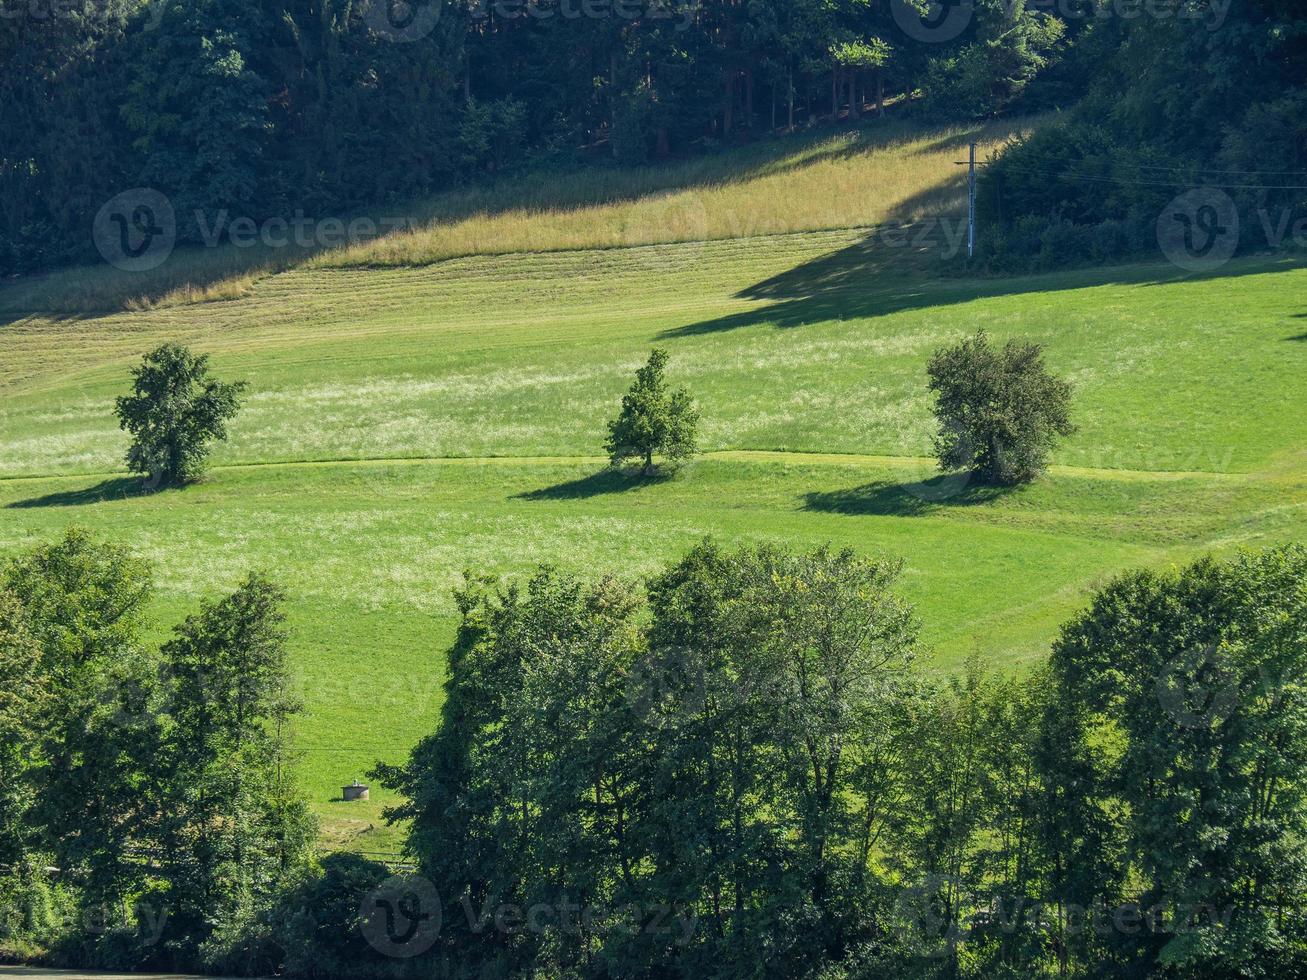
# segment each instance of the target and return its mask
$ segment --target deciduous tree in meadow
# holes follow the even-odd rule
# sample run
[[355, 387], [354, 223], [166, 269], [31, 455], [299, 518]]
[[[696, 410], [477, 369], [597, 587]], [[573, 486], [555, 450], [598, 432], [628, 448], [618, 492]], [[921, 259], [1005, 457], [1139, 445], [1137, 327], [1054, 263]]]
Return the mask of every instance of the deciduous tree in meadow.
[[981, 482], [993, 485], [1010, 485], [1031, 481], [1046, 468], [1049, 453], [1058, 439], [1076, 431], [1069, 417], [1071, 386], [1047, 370], [1041, 345], [1012, 339], [1000, 348], [993, 345], [983, 330], [972, 337], [935, 352], [928, 366], [929, 386], [936, 396], [935, 412], [940, 428], [934, 445], [941, 469], [972, 469]]
[[684, 387], [669, 391], [664, 375], [669, 356], [664, 349], [654, 348], [645, 366], [637, 371], [635, 382], [623, 400], [621, 414], [608, 424], [610, 433], [606, 446], [614, 467], [629, 459], [641, 460], [643, 476], [656, 474], [655, 454], [674, 465], [698, 452], [696, 437], [699, 414], [688, 391]]
[[239, 396], [246, 386], [245, 382], [223, 382], [210, 376], [207, 355], [196, 355], [182, 345], [166, 344], [146, 355], [140, 367], [134, 369], [133, 394], [117, 398], [116, 409], [121, 427], [133, 437], [126, 459], [130, 470], [144, 475], [151, 486], [172, 486], [193, 482], [203, 475], [211, 441], [227, 439], [226, 423], [239, 410]]

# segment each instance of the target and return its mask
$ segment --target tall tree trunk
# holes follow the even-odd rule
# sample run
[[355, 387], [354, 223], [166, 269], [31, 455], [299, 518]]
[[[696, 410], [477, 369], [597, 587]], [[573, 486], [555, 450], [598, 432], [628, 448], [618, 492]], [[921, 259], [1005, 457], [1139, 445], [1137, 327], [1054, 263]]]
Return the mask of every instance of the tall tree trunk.
[[745, 69], [745, 82], [746, 104], [745, 108], [746, 116], [745, 126], [746, 130], [752, 131], [754, 126], [755, 113], [754, 104], [754, 77], [752, 68]]
[[882, 117], [885, 115], [884, 98], [884, 79], [883, 70], [877, 70], [877, 114]]
[[722, 136], [724, 140], [729, 139], [734, 127], [735, 71], [729, 71], [726, 77], [723, 111], [723, 131]]
[[616, 129], [617, 97], [616, 77], [617, 73], [617, 52], [613, 50], [610, 54], [609, 99], [609, 139], [610, 151], [615, 159], [617, 155], [617, 146], [615, 136]]
[[859, 118], [860, 114], [858, 105], [857, 80], [857, 71], [849, 72], [849, 81], [848, 85], [849, 99], [849, 117], [851, 120]]
[[788, 73], [788, 109], [787, 132], [793, 132], [795, 127], [795, 92], [793, 74], [793, 69], [791, 68]]

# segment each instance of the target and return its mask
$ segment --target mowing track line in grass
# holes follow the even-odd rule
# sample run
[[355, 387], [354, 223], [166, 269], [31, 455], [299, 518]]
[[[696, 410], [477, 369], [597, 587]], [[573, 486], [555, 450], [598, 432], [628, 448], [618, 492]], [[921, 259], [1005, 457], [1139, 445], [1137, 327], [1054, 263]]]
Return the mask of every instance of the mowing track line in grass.
[[[388, 465], [607, 465], [608, 459], [598, 456], [521, 456], [501, 455], [476, 457], [451, 456], [352, 457], [268, 462], [238, 462], [212, 467], [210, 472], [256, 469], [289, 469], [297, 467]], [[929, 466], [934, 461], [928, 457], [888, 456], [772, 450], [725, 450], [702, 453], [699, 458], [705, 460], [737, 460], [741, 461], [899, 468]], [[1197, 479], [1236, 480], [1257, 474], [1194, 470], [1145, 470], [1052, 465], [1047, 472], [1054, 475], [1130, 481]], [[36, 475], [0, 476], [0, 483], [13, 484], [22, 482], [84, 479], [90, 477], [114, 477], [128, 475], [124, 470]]]

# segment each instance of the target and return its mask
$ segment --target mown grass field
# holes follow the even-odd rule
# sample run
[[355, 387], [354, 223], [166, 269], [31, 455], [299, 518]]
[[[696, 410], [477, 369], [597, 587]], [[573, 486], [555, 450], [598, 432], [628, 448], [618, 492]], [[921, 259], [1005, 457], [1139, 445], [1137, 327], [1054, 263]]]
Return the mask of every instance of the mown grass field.
[[[422, 265], [468, 256], [622, 248], [650, 244], [713, 241], [911, 221], [960, 210], [966, 199], [957, 164], [973, 140], [983, 158], [1042, 123], [1038, 118], [967, 126], [930, 127], [882, 119], [859, 129], [819, 130], [663, 165], [639, 167], [553, 167], [366, 213], [342, 215], [314, 214], [308, 218], [371, 221], [375, 230], [407, 229], [355, 242], [351, 247], [319, 248], [310, 242], [272, 249], [259, 240], [240, 248], [180, 247], [163, 266], [149, 272], [124, 273], [106, 265], [12, 282], [0, 291], [0, 318], [49, 311], [76, 314], [118, 309], [136, 310], [245, 296], [258, 281], [293, 267], [367, 268]], [[206, 228], [221, 225], [218, 215], [204, 215]]]
[[[938, 277], [941, 227], [899, 246], [877, 231], [850, 229], [649, 246], [468, 257], [415, 267], [355, 268], [317, 264], [262, 279], [232, 301], [89, 317], [15, 316], [0, 329], [0, 554], [10, 554], [77, 522], [127, 544], [156, 563], [158, 632], [258, 567], [289, 589], [294, 661], [308, 708], [297, 729], [306, 788], [319, 808], [332, 846], [393, 847], [395, 834], [378, 829], [383, 793], [365, 805], [334, 802], [340, 788], [379, 760], [396, 761], [437, 721], [446, 647], [456, 624], [450, 592], [464, 568], [521, 576], [544, 560], [583, 573], [647, 574], [704, 536], [810, 547], [826, 542], [904, 558], [903, 592], [917, 604], [932, 662], [945, 670], [975, 652], [1002, 669], [1020, 669], [1042, 657], [1060, 622], [1082, 605], [1090, 590], [1124, 568], [1182, 561], [1197, 553], [1302, 538], [1307, 524], [1307, 427], [1301, 389], [1307, 373], [1307, 265], [1279, 259], [1249, 259], [1197, 280], [1161, 264], [1001, 280]], [[928, 483], [931, 419], [923, 369], [932, 350], [977, 329], [1044, 342], [1049, 363], [1074, 381], [1077, 433], [1057, 452], [1052, 472], [1035, 486], [998, 495]], [[211, 352], [217, 374], [251, 381], [247, 402], [206, 483], [183, 490], [142, 496], [120, 466], [124, 443], [111, 409], [139, 355], [167, 339]], [[701, 403], [703, 456], [671, 480], [635, 485], [604, 471], [604, 424], [652, 344], [670, 349], [673, 382], [688, 384]], [[941, 168], [921, 176], [923, 193], [954, 179]]]

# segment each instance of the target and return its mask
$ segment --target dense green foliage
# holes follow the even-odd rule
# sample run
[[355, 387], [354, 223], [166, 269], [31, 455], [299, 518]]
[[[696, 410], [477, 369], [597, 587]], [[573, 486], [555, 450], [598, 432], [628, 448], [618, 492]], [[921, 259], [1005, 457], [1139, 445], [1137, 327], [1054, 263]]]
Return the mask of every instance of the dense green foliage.
[[45, 3], [6, 4], [0, 34], [0, 269], [33, 268], [89, 253], [91, 221], [103, 203], [129, 188], [152, 187], [171, 200], [182, 242], [222, 239], [236, 219], [345, 216], [363, 206], [391, 205], [487, 172], [516, 168], [528, 159], [574, 163], [587, 156], [643, 162], [773, 130], [860, 114], [864, 107], [936, 85], [931, 113], [952, 119], [986, 115], [1010, 106], [1037, 71], [1062, 55], [1064, 28], [1053, 16], [997, 0], [977, 4], [963, 31], [940, 44], [904, 31], [925, 16], [926, 6], [855, 0], [763, 0], [703, 4], [680, 0], [530, 0], [439, 0], [411, 5], [399, 18], [388, 2], [212, 0], [181, 3], [117, 0], [51, 15]]
[[133, 370], [133, 393], [117, 398], [116, 409], [121, 426], [133, 439], [126, 458], [129, 470], [145, 475], [149, 487], [171, 486], [192, 482], [202, 476], [212, 440], [226, 440], [227, 422], [239, 409], [238, 397], [245, 387], [244, 382], [223, 382], [209, 377], [207, 354], [197, 356], [184, 347], [169, 343], [147, 354], [141, 366]]
[[1219, 563], [1205, 559], [1181, 571], [1126, 575], [1098, 594], [1090, 608], [1066, 627], [1053, 651], [1051, 668], [1058, 695], [1051, 709], [1059, 720], [1046, 746], [1057, 808], [1051, 815], [1057, 845], [1055, 879], [1066, 897], [1087, 904], [1098, 895], [1115, 902], [1129, 899], [1186, 928], [1169, 935], [1136, 935], [1090, 946], [1091, 955], [1118, 964], [1152, 960], [1200, 976], [1291, 976], [1300, 970], [1304, 933], [1301, 911], [1307, 879], [1303, 847], [1307, 834], [1307, 703], [1303, 702], [1307, 669], [1307, 551], [1296, 548]]
[[[119, 549], [71, 529], [61, 540], [34, 549], [8, 565], [0, 579], [0, 668], [7, 682], [0, 709], [0, 759], [5, 777], [0, 845], [5, 848], [3, 892], [6, 930], [18, 920], [59, 959], [121, 968], [201, 962], [208, 946], [218, 949], [306, 866], [315, 828], [285, 766], [289, 698], [278, 589], [253, 575], [235, 593], [187, 620], [161, 651], [151, 652], [144, 640], [143, 605], [152, 585], [148, 568]], [[42, 929], [41, 903], [56, 900], [68, 907], [62, 924]], [[59, 869], [54, 897], [44, 882], [49, 865]]]
[[641, 462], [643, 475], [652, 476], [656, 472], [654, 459], [655, 453], [674, 465], [685, 460], [697, 453], [696, 437], [699, 417], [688, 390], [681, 388], [668, 391], [664, 373], [669, 356], [664, 349], [655, 348], [645, 366], [637, 370], [635, 383], [623, 398], [620, 414], [609, 423], [609, 437], [605, 448], [614, 467], [633, 457]]
[[826, 550], [795, 556], [765, 548], [726, 552], [707, 542], [641, 587], [610, 578], [588, 583], [543, 568], [524, 588], [473, 578], [458, 595], [464, 622], [453, 650], [442, 725], [403, 766], [378, 772], [409, 798], [391, 817], [411, 822], [410, 847], [446, 908], [430, 957], [453, 974], [584, 976], [1021, 976], [1066, 969], [1088, 976], [1282, 977], [1306, 965], [1299, 913], [1307, 896], [1307, 871], [1300, 854], [1307, 817], [1307, 707], [1302, 680], [1307, 654], [1307, 551], [1294, 547], [1116, 579], [1062, 631], [1049, 668], [1020, 681], [985, 676], [977, 663], [945, 683], [912, 671], [916, 617], [892, 590], [899, 565]]
[[[949, 680], [916, 670], [919, 622], [895, 589], [902, 563], [825, 549], [798, 555], [763, 546], [728, 552], [707, 541], [641, 585], [611, 577], [589, 582], [542, 567], [525, 586], [471, 576], [456, 597], [464, 620], [452, 651], [442, 722], [404, 764], [376, 772], [407, 798], [390, 816], [405, 823], [419, 875], [397, 886], [381, 866], [344, 854], [314, 867], [307, 852], [312, 827], [292, 789], [283, 728], [290, 710], [278, 590], [256, 575], [182, 624], [156, 658], [145, 652], [136, 627], [147, 571], [120, 551], [75, 531], [10, 565], [0, 595], [0, 666], [39, 711], [56, 702], [80, 720], [64, 728], [0, 702], [0, 757], [14, 786], [39, 802], [6, 797], [4, 901], [23, 901], [24, 936], [40, 938], [65, 960], [114, 966], [200, 966], [231, 973], [379, 977], [444, 975], [954, 977], [1031, 975], [1284, 978], [1304, 969], [1307, 811], [1307, 550], [1294, 546], [1118, 577], [1063, 629], [1048, 666], [1020, 679], [986, 675], [977, 659]], [[406, 892], [433, 922], [428, 931], [377, 930], [367, 911], [379, 896]], [[46, 854], [62, 862], [57, 886], [36, 870]], [[51, 904], [73, 912], [50, 926]]]
[[[861, 795], [858, 734], [871, 724], [878, 695], [901, 671], [914, 649], [915, 627], [909, 608], [889, 591], [899, 566], [826, 551], [795, 557], [764, 548], [727, 554], [706, 543], [652, 581], [646, 594], [612, 578], [588, 585], [544, 569], [524, 589], [473, 580], [459, 596], [465, 622], [451, 656], [451, 678], [441, 730], [417, 748], [408, 767], [381, 772], [412, 799], [395, 814], [413, 821], [412, 846], [445, 899], [482, 908], [547, 906], [554, 912], [550, 926], [518, 938], [493, 930], [481, 937], [456, 917], [442, 934], [443, 952], [460, 965], [573, 970], [594, 957], [597, 970], [632, 976], [673, 955], [690, 975], [752, 975], [765, 968], [800, 973], [852, 913], [858, 856], [866, 857], [875, 799]], [[557, 918], [564, 899], [594, 913], [598, 934], [570, 929]], [[630, 908], [646, 927], [658, 909], [668, 910], [666, 922], [628, 937], [613, 917]], [[669, 928], [676, 914], [697, 920], [693, 941]]]
[[942, 470], [969, 469], [985, 484], [1009, 485], [1031, 480], [1047, 467], [1048, 456], [1058, 437], [1069, 436], [1075, 431], [1069, 417], [1070, 385], [1046, 370], [1041, 345], [1010, 339], [1002, 348], [995, 348], [983, 331], [956, 344], [936, 351], [927, 367], [931, 389], [936, 395], [935, 413], [940, 425], [935, 448]]
[[[1229, 4], [1174, 0], [1149, 5], [1155, 16], [1104, 18], [1083, 45], [1097, 67], [1086, 79], [1085, 97], [1066, 121], [1006, 150], [981, 176], [982, 255], [997, 268], [1048, 267], [1074, 262], [1112, 260], [1158, 246], [1157, 223], [1169, 201], [1188, 188], [1205, 187], [1216, 195], [1228, 195], [1239, 215], [1238, 244], [1246, 250], [1267, 250], [1289, 244], [1294, 224], [1307, 215], [1307, 16], [1297, 0], [1250, 0]], [[1307, 243], [1299, 231], [1296, 245]]]
[[1008, 153], [984, 175], [982, 257], [999, 268], [1114, 258], [1155, 245], [1153, 226], [1167, 200], [1195, 184], [1227, 189], [1241, 209], [1244, 246], [1267, 246], [1261, 212], [1303, 213], [1307, 23], [1294, 0], [1161, 0], [1145, 5], [981, 1], [930, 6], [921, 0], [765, 0], [700, 4], [671, 0], [438, 0], [413, 4], [397, 23], [391, 3], [212, 0], [185, 4], [118, 0], [50, 14], [45, 3], [11, 4], [0, 25], [0, 266], [22, 270], [93, 255], [90, 232], [97, 210], [118, 193], [145, 186], [166, 195], [176, 213], [179, 241], [214, 243], [271, 219], [344, 218], [363, 208], [403, 210], [424, 193], [528, 165], [559, 170], [610, 159], [639, 163], [828, 120], [853, 119], [873, 107], [954, 120], [1077, 104], [1066, 124]]

